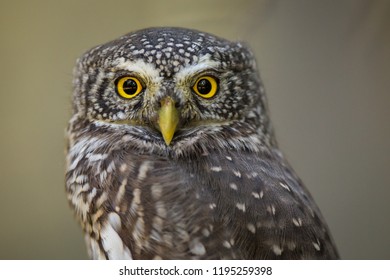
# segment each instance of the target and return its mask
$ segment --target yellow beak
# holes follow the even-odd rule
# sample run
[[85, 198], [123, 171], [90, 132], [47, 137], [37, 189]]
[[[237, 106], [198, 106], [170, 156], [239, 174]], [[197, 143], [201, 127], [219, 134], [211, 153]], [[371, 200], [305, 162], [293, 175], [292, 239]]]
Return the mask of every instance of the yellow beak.
[[161, 107], [158, 112], [158, 126], [166, 144], [169, 146], [176, 130], [177, 126], [179, 122], [179, 116], [178, 111], [175, 106], [175, 103], [171, 97], [165, 97], [161, 102]]

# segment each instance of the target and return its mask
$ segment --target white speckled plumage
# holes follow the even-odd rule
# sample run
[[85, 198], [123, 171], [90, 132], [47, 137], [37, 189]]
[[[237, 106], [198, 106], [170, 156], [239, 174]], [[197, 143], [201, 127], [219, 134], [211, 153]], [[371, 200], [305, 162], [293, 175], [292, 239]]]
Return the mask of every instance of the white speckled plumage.
[[[242, 43], [229, 41], [209, 34], [183, 28], [150, 28], [127, 34], [115, 40], [89, 50], [78, 61], [74, 73], [73, 113], [68, 130], [66, 188], [69, 200], [84, 231], [91, 258], [98, 259], [332, 259], [339, 257], [325, 222], [311, 196], [284, 158], [277, 146], [269, 116], [264, 88], [260, 80], [252, 52]], [[178, 121], [172, 140], [167, 142], [159, 128], [159, 111], [167, 97], [172, 101], [178, 113]], [[124, 99], [116, 93], [117, 80], [124, 76], [134, 76], [142, 82], [143, 91], [134, 98]], [[196, 80], [205, 75], [212, 76], [218, 87], [215, 96], [206, 99], [193, 91]]]

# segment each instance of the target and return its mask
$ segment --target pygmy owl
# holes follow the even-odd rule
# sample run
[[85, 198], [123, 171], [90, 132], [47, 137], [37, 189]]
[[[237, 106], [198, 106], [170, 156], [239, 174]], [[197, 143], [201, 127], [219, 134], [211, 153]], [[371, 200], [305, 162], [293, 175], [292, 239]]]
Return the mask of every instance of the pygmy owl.
[[229, 41], [206, 33], [180, 28], [150, 28], [128, 34], [87, 51], [78, 61], [74, 73], [73, 113], [68, 128], [66, 187], [67, 195], [85, 234], [90, 256], [95, 259], [338, 259], [338, 254], [325, 222], [312, 197], [287, 162], [278, 148], [270, 121], [264, 89], [258, 73], [253, 53], [242, 43]]

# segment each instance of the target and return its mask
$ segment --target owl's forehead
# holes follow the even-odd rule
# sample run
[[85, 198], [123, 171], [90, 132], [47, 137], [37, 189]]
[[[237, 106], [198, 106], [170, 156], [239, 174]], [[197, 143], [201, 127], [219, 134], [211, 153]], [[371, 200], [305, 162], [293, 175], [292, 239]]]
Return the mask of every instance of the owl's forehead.
[[[188, 29], [178, 28], [150, 28], [127, 34], [113, 41], [97, 47], [88, 52], [83, 59], [86, 64], [108, 68], [114, 66], [120, 62], [143, 61], [154, 66], [160, 72], [160, 76], [170, 76], [177, 72], [184, 67], [196, 65], [201, 60], [206, 58], [211, 62], [219, 62], [226, 65], [230, 60], [234, 60], [234, 56], [237, 56], [237, 48], [241, 48], [242, 46], [210, 34]], [[241, 50], [241, 55], [246, 51]]]

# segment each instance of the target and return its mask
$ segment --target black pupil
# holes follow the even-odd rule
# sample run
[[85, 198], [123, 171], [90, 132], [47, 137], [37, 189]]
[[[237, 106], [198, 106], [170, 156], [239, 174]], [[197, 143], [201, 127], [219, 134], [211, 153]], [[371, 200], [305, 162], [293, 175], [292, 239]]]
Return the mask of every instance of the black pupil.
[[197, 84], [197, 89], [200, 94], [207, 94], [211, 91], [212, 87], [211, 82], [206, 79], [201, 79]]
[[129, 79], [125, 81], [123, 85], [123, 91], [127, 94], [131, 95], [136, 93], [138, 88], [137, 84], [134, 80], [130, 79]]

